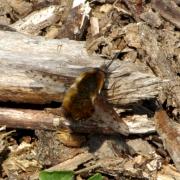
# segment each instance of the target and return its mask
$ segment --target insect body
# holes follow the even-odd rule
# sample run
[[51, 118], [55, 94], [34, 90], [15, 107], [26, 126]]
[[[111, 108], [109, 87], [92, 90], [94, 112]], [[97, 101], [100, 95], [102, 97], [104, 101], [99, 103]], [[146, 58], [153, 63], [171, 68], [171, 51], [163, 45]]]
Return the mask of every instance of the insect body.
[[79, 77], [77, 77], [75, 81], [72, 85], [68, 90], [64, 97], [62, 105], [66, 115], [71, 117], [75, 120], [81, 120], [86, 119], [91, 116], [94, 111], [94, 102], [98, 94], [100, 93], [104, 83], [105, 78], [105, 74], [101, 69], [97, 68], [94, 68], [86, 72], [81, 73]]

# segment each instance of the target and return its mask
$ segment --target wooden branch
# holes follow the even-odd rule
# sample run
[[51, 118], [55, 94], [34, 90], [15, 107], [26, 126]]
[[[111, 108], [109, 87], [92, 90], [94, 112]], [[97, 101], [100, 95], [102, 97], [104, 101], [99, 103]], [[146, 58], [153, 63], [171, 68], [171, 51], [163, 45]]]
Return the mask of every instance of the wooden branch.
[[[17, 128], [34, 129], [38, 129], [55, 130], [60, 123], [60, 126], [65, 126], [65, 123], [64, 119], [62, 118], [63, 120], [60, 119], [59, 116], [54, 115], [47, 112], [35, 110], [30, 110], [16, 109], [4, 108], [0, 108], [0, 125], [6, 125], [6, 127]], [[67, 128], [69, 126], [67, 125], [66, 125]]]
[[[123, 132], [121, 127], [119, 127], [120, 124], [121, 126], [121, 122], [112, 121], [112, 123], [109, 121], [101, 121], [93, 120], [93, 117], [92, 119], [85, 122], [81, 121], [79, 122], [75, 121], [71, 121], [64, 117], [61, 109], [60, 108], [55, 110], [56, 114], [51, 112], [55, 111], [52, 109], [47, 111], [37, 110], [32, 110], [5, 108], [0, 108], [0, 126], [5, 125], [10, 128], [36, 129], [53, 130], [60, 130], [67, 129], [74, 132], [87, 133], [102, 133], [106, 134], [119, 133]], [[154, 132], [155, 127], [153, 121], [141, 117], [140, 122], [138, 122], [138, 128], [136, 121], [136, 117], [126, 117], [128, 118], [123, 118], [123, 120], [128, 126], [130, 135], [131, 134], [139, 134], [150, 133]], [[118, 126], [115, 129], [114, 126]], [[140, 118], [138, 117], [137, 117], [138, 120]]]
[[[89, 56], [86, 51], [83, 42], [70, 41], [66, 39], [58, 40], [47, 40], [41, 37], [30, 37], [16, 32], [0, 31], [0, 74], [1, 72], [0, 81], [0, 101], [11, 101], [21, 103], [33, 103], [40, 104], [52, 102], [52, 101], [61, 102], [65, 92], [73, 82], [74, 78], [78, 76], [80, 72], [85, 71], [91, 67], [99, 67], [108, 62], [97, 56]], [[157, 96], [160, 88], [159, 83], [162, 82], [158, 78], [132, 63], [116, 61], [109, 67], [110, 75], [107, 79], [103, 93], [106, 94], [109, 101], [115, 104], [127, 104], [136, 102], [140, 100], [153, 98]]]
[[6, 127], [16, 128], [33, 129], [57, 130], [61, 130], [66, 129], [70, 131], [82, 133], [102, 133], [106, 134], [119, 133], [124, 132], [120, 126], [122, 122], [115, 121], [113, 122], [112, 120], [108, 121], [103, 121], [104, 119], [97, 121], [96, 116], [94, 116], [89, 120], [75, 121], [71, 121], [71, 120], [64, 117], [61, 109], [55, 110], [58, 111], [58, 115], [53, 114], [48, 112], [37, 110], [30, 110], [16, 109], [0, 108], [0, 125], [6, 125]]

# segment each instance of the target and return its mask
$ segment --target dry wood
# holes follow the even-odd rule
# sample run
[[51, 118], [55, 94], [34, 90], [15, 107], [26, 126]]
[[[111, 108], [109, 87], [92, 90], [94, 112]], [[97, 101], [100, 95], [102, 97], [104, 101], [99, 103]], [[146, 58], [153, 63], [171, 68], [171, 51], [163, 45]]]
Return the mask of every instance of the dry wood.
[[180, 8], [175, 4], [176, 3], [170, 0], [153, 0], [152, 5], [154, 9], [160, 13], [160, 15], [172, 23], [179, 28], [180, 28]]
[[[179, 69], [180, 71], [179, 57], [178, 48], [179, 50], [179, 46], [180, 32], [175, 33], [177, 32], [172, 33], [172, 32], [167, 30], [158, 32], [143, 23], [138, 23], [140, 24], [131, 24], [123, 28], [125, 33], [126, 34], [125, 39], [128, 43], [128, 45], [136, 48], [139, 49], [139, 53], [141, 54], [143, 49], [143, 51], [147, 54], [146, 55], [143, 60], [149, 66], [153, 73], [157, 75], [159, 77], [167, 81], [166, 85], [163, 88], [163, 90], [161, 94], [161, 101], [164, 102], [167, 98], [167, 106], [172, 106], [176, 108], [177, 108], [177, 112], [180, 112], [180, 83], [178, 75]], [[162, 38], [161, 41], [161, 45], [158, 44], [158, 41], [159, 33]], [[173, 57], [174, 55], [177, 59], [177, 63], [176, 64], [170, 63], [174, 61]]]
[[0, 123], [1, 125], [5, 125], [8, 127], [16, 128], [35, 129], [42, 129], [53, 130], [57, 129], [58, 126], [64, 127], [68, 127], [70, 124], [69, 122], [65, 122], [64, 119], [65, 118], [59, 118], [61, 117], [46, 112], [35, 110], [12, 109], [4, 108], [0, 108]]
[[83, 9], [83, 5], [82, 4], [80, 5], [75, 7], [70, 10], [68, 15], [67, 16], [66, 20], [59, 30], [59, 32], [57, 38], [59, 39], [63, 38], [67, 38], [75, 40], [82, 40], [82, 38], [86, 30], [88, 25], [88, 21], [84, 11]]
[[132, 14], [134, 19], [138, 22], [140, 21], [139, 15], [142, 11], [143, 7], [142, 9], [142, 0], [136, 0], [136, 2], [134, 3], [130, 2], [132, 1], [127, 0], [123, 0], [123, 1], [126, 5]]
[[28, 2], [21, 0], [7, 0], [7, 2], [12, 8], [16, 13], [18, 13], [19, 16], [25, 16], [29, 14], [33, 9], [32, 4], [29, 2]]
[[[31, 38], [25, 35], [18, 33], [5, 31], [7, 32], [0, 31], [0, 70], [1, 74], [0, 81], [0, 101], [10, 101], [28, 103], [34, 103], [38, 104], [47, 103], [54, 101], [61, 102], [64, 94], [67, 89], [80, 72], [86, 71], [88, 67], [99, 67], [104, 65], [105, 61], [99, 57], [95, 56], [89, 56], [85, 50], [83, 42], [70, 41], [66, 39], [62, 40], [46, 40], [40, 37], [35, 37]], [[137, 66], [132, 63], [115, 61], [109, 69], [110, 75], [107, 79], [103, 93], [103, 94], [107, 94], [108, 100], [113, 103], [118, 105], [132, 103], [136, 102], [140, 100], [153, 98], [157, 96], [160, 88], [159, 84], [161, 81], [153, 75], [148, 73], [143, 69]]]
[[71, 159], [67, 159], [69, 160], [63, 162], [48, 169], [45, 170], [47, 171], [52, 171], [67, 170], [73, 170], [77, 169], [78, 166], [92, 159], [93, 159], [93, 155], [90, 153], [87, 152], [79, 154]]
[[[92, 116], [91, 120], [83, 121], [73, 121], [69, 120], [64, 117], [61, 109], [57, 109], [57, 112], [59, 115], [52, 114], [48, 112], [41, 111], [35, 110], [10, 109], [6, 108], [0, 108], [0, 125], [5, 125], [8, 127], [16, 128], [35, 129], [57, 130], [67, 129], [71, 132], [71, 128], [74, 132], [89, 133], [96, 133], [103, 132], [107, 134], [110, 134], [115, 132], [117, 133], [121, 133], [121, 127], [119, 127], [119, 122], [113, 122], [107, 120], [107, 122], [101, 122], [103, 121], [97, 122]], [[111, 125], [112, 122], [112, 127]]]
[[[0, 7], [0, 21], [4, 24], [14, 23], [17, 27], [17, 32], [11, 32], [15, 28], [2, 27], [6, 32], [0, 32], [0, 125], [5, 125], [12, 128], [35, 129], [35, 134], [38, 140], [34, 140], [34, 136], [24, 136], [28, 131], [17, 130], [18, 137], [11, 136], [9, 142], [9, 136], [5, 135], [3, 129], [0, 136], [0, 156], [5, 159], [2, 163], [2, 174], [11, 179], [38, 179], [38, 173], [40, 169], [53, 166], [49, 171], [60, 170], [75, 170], [75, 174], [79, 174], [78, 179], [85, 178], [95, 171], [116, 179], [120, 177], [127, 179], [151, 179], [178, 178], [180, 174], [169, 169], [173, 159], [179, 171], [179, 124], [173, 122], [164, 112], [158, 111], [155, 116], [156, 122], [155, 130], [154, 114], [155, 108], [154, 100], [158, 94], [170, 116], [178, 121], [180, 109], [179, 57], [180, 59], [179, 46], [178, 17], [179, 11], [174, 2], [178, 4], [179, 0], [145, 1], [140, 0], [130, 1], [126, 0], [118, 1], [92, 1], [90, 5], [92, 10], [89, 16], [91, 20], [91, 29], [85, 26], [86, 35], [82, 35], [85, 29], [78, 29], [83, 15], [78, 9], [77, 14], [71, 9], [72, 1], [46, 0], [31, 1], [17, 0], [2, 0], [11, 5], [10, 9]], [[98, 100], [98, 95], [93, 104], [94, 109], [89, 119], [76, 121], [65, 115], [61, 103], [67, 90], [81, 72], [93, 67], [99, 67], [110, 62], [97, 56], [89, 56], [86, 51], [84, 42], [76, 42], [65, 39], [57, 40], [47, 40], [59, 36], [79, 39], [83, 36], [90, 52], [99, 54], [104, 57], [117, 57], [108, 70], [105, 84], [100, 96], [102, 101]], [[34, 35], [44, 35], [45, 37], [31, 37], [19, 33], [18, 31]], [[170, 155], [164, 149], [161, 137]], [[53, 108], [53, 101], [60, 108]], [[130, 137], [123, 137], [120, 133], [126, 135], [130, 133]], [[157, 130], [159, 134], [151, 134]], [[151, 10], [154, 4], [155, 11]], [[59, 7], [57, 10], [50, 7]], [[15, 141], [21, 142], [18, 146]], [[7, 156], [6, 149], [10, 150]], [[149, 135], [142, 135], [146, 133], [152, 133]], [[143, 18], [144, 22], [140, 22]]]
[[180, 138], [179, 140], [180, 134], [180, 124], [179, 124], [175, 122], [170, 119], [165, 111], [161, 110], [160, 110], [156, 112], [155, 117], [155, 123], [157, 132], [158, 132], [162, 139], [164, 144], [164, 146], [168, 151], [175, 164], [176, 168], [180, 171]]
[[17, 21], [13, 24], [10, 26], [20, 32], [26, 33], [27, 34], [38, 35], [40, 32], [40, 30], [50, 25], [51, 25], [59, 20], [63, 10], [64, 10], [63, 8], [58, 5], [52, 5], [50, 6], [45, 8], [38, 11], [35, 11], [30, 14], [24, 18], [18, 21]]
[[[88, 120], [84, 122], [74, 122], [69, 120], [64, 117], [61, 109], [56, 109], [56, 115], [53, 111], [55, 111], [54, 109], [48, 109], [48, 111], [36, 110], [19, 109], [5, 108], [0, 108], [0, 125], [6, 125], [6, 127], [14, 128], [33, 129], [56, 130], [61, 130], [66, 129], [73, 130], [73, 132], [90, 133], [102, 133], [102, 132], [106, 134], [119, 133], [124, 132], [121, 127], [118, 126], [121, 125], [121, 122], [112, 121], [111, 119], [106, 122], [93, 120], [93, 118], [92, 117], [90, 121]], [[146, 118], [142, 116], [141, 118], [134, 116], [131, 117], [123, 118], [123, 120], [128, 126], [130, 135], [131, 134], [140, 134], [151, 133], [155, 131], [155, 129], [154, 122], [146, 117]], [[139, 118], [140, 121], [138, 123], [136, 122]]]
[[140, 18], [143, 20], [152, 27], [160, 27], [162, 25], [162, 21], [158, 13], [157, 12], [153, 12], [152, 10], [147, 11], [149, 12], [145, 12], [140, 15]]
[[[66, 39], [60, 40], [46, 40], [40, 37], [30, 37], [16, 32], [0, 31], [0, 71], [2, 75], [0, 78], [0, 100], [5, 102], [10, 101], [21, 103], [29, 103], [40, 104], [49, 103], [53, 101], [61, 102], [66, 91], [72, 83], [75, 77], [79, 75], [79, 73], [93, 67], [101, 67], [106, 62], [98, 56], [89, 56], [84, 47], [84, 43], [82, 42], [71, 41]], [[111, 103], [118, 105], [130, 104], [144, 99], [154, 98], [158, 93], [160, 80], [151, 74], [146, 73], [145, 70], [128, 62], [121, 62], [115, 61], [109, 69], [109, 72], [103, 93]], [[68, 120], [64, 120], [61, 115], [56, 116], [42, 111], [0, 109], [1, 119], [0, 125], [6, 124], [9, 127], [16, 127], [37, 129], [48, 129], [52, 130], [58, 128], [58, 129], [63, 127], [68, 128], [70, 124]], [[101, 132], [106, 131], [103, 133], [122, 132], [123, 126], [117, 122], [106, 121], [102, 120], [101, 124], [95, 121], [94, 125], [88, 122], [71, 125], [72, 129], [77, 132]], [[151, 132], [155, 129], [152, 121], [145, 117], [148, 128], [144, 128], [143, 122], [138, 129], [130, 122], [129, 128], [132, 133], [144, 133]], [[128, 118], [128, 120], [137, 119], [133, 117]], [[103, 131], [103, 126], [105, 127]]]
[[159, 172], [158, 171], [157, 178], [158, 179], [166, 179], [164, 180], [169, 179], [180, 179], [180, 173], [176, 170], [177, 169], [173, 167], [175, 166], [169, 165], [164, 165], [162, 170]]
[[125, 121], [129, 128], [129, 133], [132, 134], [141, 134], [152, 133], [156, 131], [155, 129], [154, 118], [148, 118], [147, 115], [131, 115], [133, 116], [128, 116], [122, 119]]

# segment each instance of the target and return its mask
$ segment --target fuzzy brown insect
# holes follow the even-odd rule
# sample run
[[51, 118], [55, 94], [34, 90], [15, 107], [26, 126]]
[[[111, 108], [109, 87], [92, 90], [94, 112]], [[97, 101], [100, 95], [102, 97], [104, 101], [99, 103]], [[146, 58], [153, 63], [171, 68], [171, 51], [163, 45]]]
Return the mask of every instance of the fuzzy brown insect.
[[68, 90], [65, 95], [63, 101], [62, 106], [65, 111], [65, 115], [73, 118], [73, 120], [81, 120], [89, 118], [93, 113], [94, 111], [94, 102], [97, 96], [101, 91], [104, 83], [105, 77], [105, 73], [99, 68], [92, 68], [92, 69], [86, 72], [81, 73], [76, 79], [75, 81]]

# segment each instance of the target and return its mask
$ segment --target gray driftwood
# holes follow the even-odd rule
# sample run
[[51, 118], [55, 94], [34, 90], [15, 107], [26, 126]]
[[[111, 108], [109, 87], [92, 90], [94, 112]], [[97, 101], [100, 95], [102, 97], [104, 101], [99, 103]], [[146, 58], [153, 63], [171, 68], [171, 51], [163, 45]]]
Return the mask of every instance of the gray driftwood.
[[[64, 94], [67, 89], [80, 72], [84, 71], [88, 68], [95, 67], [99, 67], [109, 62], [97, 56], [89, 56], [86, 51], [83, 42], [70, 41], [66, 39], [58, 40], [48, 40], [41, 37], [30, 37], [16, 32], [0, 31], [0, 74], [1, 72], [0, 81], [0, 101], [9, 101], [28, 103], [40, 103], [38, 104], [48, 103], [52, 101], [56, 101], [61, 102]], [[107, 79], [103, 93], [107, 94], [110, 101], [115, 104], [124, 104], [136, 102], [140, 100], [153, 98], [157, 95], [160, 88], [160, 80], [153, 75], [145, 72], [146, 71], [132, 63], [115, 61], [109, 69], [110, 75]]]
[[[97, 56], [89, 56], [86, 51], [84, 42], [71, 41], [67, 39], [57, 40], [50, 40], [39, 37], [30, 37], [16, 32], [0, 31], [0, 74], [1, 72], [0, 81], [0, 101], [6, 102], [10, 101], [18, 103], [26, 103], [43, 104], [53, 102], [51, 101], [61, 102], [66, 91], [73, 82], [74, 78], [78, 76], [80, 72], [85, 71], [89, 68], [96, 67], [100, 67], [109, 62], [109, 60], [105, 60]], [[155, 98], [158, 94], [160, 87], [160, 79], [149, 73], [132, 63], [126, 62], [114, 61], [108, 70], [107, 77], [104, 89], [102, 93], [106, 96], [107, 100], [113, 104], [120, 105], [125, 105], [135, 103], [141, 100]], [[16, 126], [16, 119], [17, 121], [18, 114], [10, 118]], [[20, 127], [28, 128], [28, 125], [23, 125], [23, 117], [20, 123]], [[151, 120], [150, 122], [150, 132], [155, 129]], [[46, 127], [46, 123], [40, 128], [47, 129], [54, 129], [50, 127], [52, 126]], [[1, 117], [1, 126], [5, 121]], [[6, 109], [3, 109], [0, 114], [3, 114]], [[134, 133], [130, 126], [130, 133]], [[38, 119], [35, 115], [33, 121]], [[30, 117], [32, 112], [29, 111]], [[26, 114], [28, 118], [28, 110]], [[49, 118], [54, 119], [54, 116]], [[146, 129], [145, 133], [149, 131]], [[5, 120], [8, 120], [6, 116]]]

